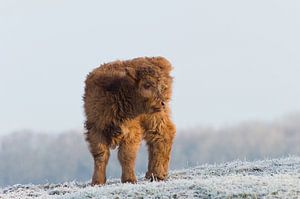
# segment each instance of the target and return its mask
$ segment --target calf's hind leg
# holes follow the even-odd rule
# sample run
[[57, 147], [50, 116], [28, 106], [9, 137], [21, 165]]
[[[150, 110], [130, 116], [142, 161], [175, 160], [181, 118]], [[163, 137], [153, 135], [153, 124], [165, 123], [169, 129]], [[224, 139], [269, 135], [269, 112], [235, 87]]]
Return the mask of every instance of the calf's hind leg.
[[94, 171], [92, 179], [92, 185], [101, 185], [106, 183], [106, 167], [109, 159], [110, 153], [108, 144], [106, 144], [104, 139], [101, 138], [101, 135], [98, 135], [97, 132], [89, 131], [86, 135], [86, 139], [89, 143], [90, 151], [93, 157], [94, 161]]

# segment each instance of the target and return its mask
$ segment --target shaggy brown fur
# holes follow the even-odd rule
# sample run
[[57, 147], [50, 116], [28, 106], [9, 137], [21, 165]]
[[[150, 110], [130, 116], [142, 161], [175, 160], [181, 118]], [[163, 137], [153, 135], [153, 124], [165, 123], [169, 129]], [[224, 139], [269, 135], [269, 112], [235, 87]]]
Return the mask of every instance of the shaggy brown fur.
[[148, 169], [145, 177], [152, 180], [164, 180], [167, 176], [171, 149], [175, 132], [175, 127], [170, 118], [170, 111], [169, 102], [171, 97], [172, 81], [170, 74], [172, 67], [170, 63], [163, 57], [145, 57], [124, 61], [117, 61], [102, 65], [91, 72], [87, 77], [84, 98], [84, 106], [86, 117], [86, 121], [85, 126], [87, 131], [86, 135], [86, 139], [89, 144], [90, 151], [94, 159], [94, 172], [92, 180], [93, 185], [106, 183], [106, 168], [110, 153], [110, 148], [114, 148], [118, 146], [118, 156], [122, 169], [122, 174], [121, 181], [135, 183], [136, 179], [134, 171], [136, 155], [142, 140], [145, 139], [148, 147], [149, 156]]

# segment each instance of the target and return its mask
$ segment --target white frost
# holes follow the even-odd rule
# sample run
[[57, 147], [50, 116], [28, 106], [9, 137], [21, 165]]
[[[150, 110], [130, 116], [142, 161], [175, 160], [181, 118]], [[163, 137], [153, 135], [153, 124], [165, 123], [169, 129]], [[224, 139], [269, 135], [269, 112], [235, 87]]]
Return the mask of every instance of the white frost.
[[88, 183], [70, 182], [59, 184], [33, 185], [16, 185], [0, 189], [0, 198], [65, 198], [69, 199], [82, 198], [221, 198], [225, 197], [236, 198], [259, 198], [263, 197], [272, 198], [300, 198], [300, 157], [288, 157], [288, 158], [265, 160], [252, 162], [238, 161], [214, 165], [203, 165], [188, 169], [179, 170], [170, 172], [169, 179], [165, 182], [148, 182], [141, 176], [137, 184], [121, 184], [119, 179], [110, 179], [106, 186], [91, 187]]

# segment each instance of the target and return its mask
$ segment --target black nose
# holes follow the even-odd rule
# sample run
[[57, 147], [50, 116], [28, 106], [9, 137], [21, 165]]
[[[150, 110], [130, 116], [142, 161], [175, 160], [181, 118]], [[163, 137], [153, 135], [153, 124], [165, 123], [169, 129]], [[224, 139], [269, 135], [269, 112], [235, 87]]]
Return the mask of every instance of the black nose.
[[161, 105], [164, 107], [165, 106], [165, 102], [161, 102]]

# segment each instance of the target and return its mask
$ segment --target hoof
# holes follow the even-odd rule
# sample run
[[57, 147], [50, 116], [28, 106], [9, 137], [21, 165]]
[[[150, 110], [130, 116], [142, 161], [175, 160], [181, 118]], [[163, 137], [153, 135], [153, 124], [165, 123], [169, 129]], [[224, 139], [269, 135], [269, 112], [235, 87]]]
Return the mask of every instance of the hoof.
[[161, 175], [150, 172], [147, 172], [145, 178], [150, 180], [151, 182], [154, 181], [162, 181], [166, 180], [167, 175]]
[[104, 185], [105, 185], [106, 181], [106, 177], [104, 180], [92, 179], [91, 186]]
[[137, 182], [137, 180], [135, 179], [122, 179], [121, 182], [123, 183], [127, 183], [136, 184]]
[[92, 181], [91, 186], [101, 186], [105, 185], [105, 183], [99, 182], [93, 182]]

